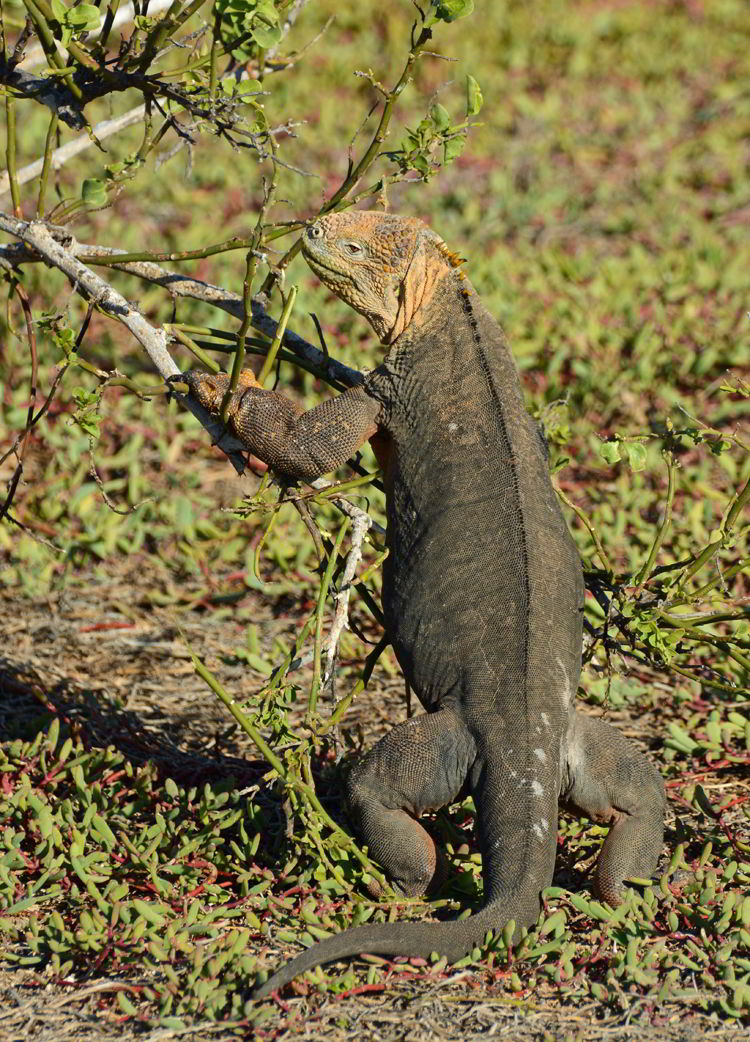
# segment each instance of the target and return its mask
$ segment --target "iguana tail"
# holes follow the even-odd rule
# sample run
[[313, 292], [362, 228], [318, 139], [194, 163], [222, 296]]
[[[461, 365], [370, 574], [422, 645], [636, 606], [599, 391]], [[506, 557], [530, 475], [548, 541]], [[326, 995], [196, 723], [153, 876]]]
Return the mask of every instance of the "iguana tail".
[[434, 952], [454, 963], [483, 942], [487, 931], [502, 929], [511, 918], [515, 919], [517, 931], [536, 922], [539, 906], [537, 901], [536, 911], [527, 907], [514, 915], [512, 906], [505, 902], [491, 903], [477, 913], [463, 920], [378, 924], [355, 927], [320, 942], [296, 957], [253, 991], [252, 999], [261, 999], [284, 986], [300, 974], [320, 964], [365, 953], [428, 958]]

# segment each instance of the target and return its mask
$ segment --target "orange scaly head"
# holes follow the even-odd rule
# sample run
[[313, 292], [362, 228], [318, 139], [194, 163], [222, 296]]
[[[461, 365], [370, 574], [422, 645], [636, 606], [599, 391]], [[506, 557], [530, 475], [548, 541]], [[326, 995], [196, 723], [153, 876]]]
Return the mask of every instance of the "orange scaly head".
[[325, 216], [308, 227], [303, 236], [302, 252], [312, 270], [339, 297], [366, 317], [384, 343], [391, 344], [410, 327], [420, 325], [423, 311], [433, 296], [437, 286], [456, 266], [456, 255], [449, 252], [442, 239], [417, 219], [372, 211], [356, 211]]

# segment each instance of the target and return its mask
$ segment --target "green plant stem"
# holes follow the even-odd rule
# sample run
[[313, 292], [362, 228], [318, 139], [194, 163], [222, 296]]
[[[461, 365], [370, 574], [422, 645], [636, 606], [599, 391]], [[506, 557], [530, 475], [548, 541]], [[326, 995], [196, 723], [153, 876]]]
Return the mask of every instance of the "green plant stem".
[[750, 500], [750, 477], [741, 490], [736, 493], [728, 505], [721, 527], [725, 533], [729, 533], [734, 526], [736, 520], [740, 513]]
[[212, 106], [215, 100], [218, 80], [218, 58], [221, 47], [220, 38], [221, 15], [218, 9], [215, 9], [212, 33], [212, 42], [210, 52], [209, 96]]
[[325, 500], [338, 497], [362, 486], [370, 484], [377, 479], [377, 473], [368, 473], [346, 482], [340, 482], [334, 483], [327, 487], [316, 491], [310, 498], [314, 501]]
[[56, 43], [49, 23], [33, 0], [22, 0], [36, 28], [40, 43], [51, 66], [58, 69], [63, 68], [65, 63], [57, 51]]
[[715, 578], [706, 583], [692, 594], [689, 598], [685, 598], [669, 602], [671, 606], [677, 606], [684, 603], [690, 603], [702, 598], [713, 590], [724, 581], [735, 576], [750, 566], [750, 555], [741, 559], [735, 564], [727, 569], [722, 575]]
[[144, 251], [125, 254], [100, 256], [94, 255], [87, 255], [86, 262], [102, 266], [109, 266], [140, 261], [171, 262], [184, 260], [199, 259], [237, 249], [247, 249], [253, 246], [252, 239], [233, 237], [222, 242], [201, 249], [167, 253], [160, 253]]
[[163, 328], [168, 334], [173, 336], [181, 342], [186, 347], [212, 372], [217, 373], [220, 371], [220, 367], [216, 361], [208, 355], [185, 333], [179, 328], [166, 323]]
[[244, 365], [246, 336], [252, 320], [252, 285], [254, 280], [258, 262], [255, 248], [251, 248], [246, 257], [246, 266], [245, 277], [243, 281], [243, 316], [237, 337], [230, 380], [222, 401], [220, 413], [222, 420], [226, 423], [228, 419], [228, 411], [232, 396], [238, 384], [240, 374]]
[[345, 517], [339, 530], [329, 556], [326, 568], [321, 581], [317, 604], [314, 650], [313, 676], [308, 700], [307, 717], [308, 723], [312, 723], [315, 714], [320, 686], [322, 637], [326, 601], [329, 587], [341, 545], [349, 524], [349, 518]]
[[17, 178], [16, 151], [16, 124], [15, 99], [10, 91], [6, 91], [5, 96], [6, 124], [6, 153], [7, 171], [9, 179], [12, 204], [15, 216], [21, 219], [22, 213], [19, 188]]
[[[72, 40], [69, 40], [65, 48], [71, 56], [82, 65], [93, 71], [96, 71], [108, 77], [107, 70], [102, 69], [99, 63], [84, 49]], [[51, 7], [46, 0], [31, 0], [48, 24], [52, 21], [56, 20]], [[30, 0], [23, 0], [27, 7]]]
[[374, 866], [353, 840], [330, 816], [319, 801], [313, 786], [290, 774], [281, 761], [246, 715], [205, 665], [187, 646], [195, 669], [198, 674], [223, 703], [243, 730], [254, 743], [263, 757], [278, 775], [286, 786], [302, 795], [324, 823], [335, 835], [342, 848], [350, 851], [363, 866], [365, 870], [379, 882], [384, 888], [388, 888], [388, 882], [382, 873]]
[[39, 218], [43, 217], [44, 213], [45, 198], [48, 185], [49, 174], [51, 167], [52, 154], [54, 147], [59, 119], [58, 114], [55, 112], [51, 114], [46, 137], [42, 172], [41, 173], [36, 209], [36, 216]]
[[583, 510], [576, 505], [559, 487], [555, 486], [555, 490], [558, 496], [564, 504], [570, 508], [579, 518], [587, 529], [594, 543], [604, 569], [611, 577], [614, 573], [614, 570], [605, 552], [595, 528], [592, 523]]
[[665, 616], [680, 624], [689, 623], [696, 625], [706, 625], [720, 622], [731, 621], [747, 621], [750, 617], [750, 609], [737, 612], [718, 612], [714, 613], [710, 612], [706, 613], [676, 614], [665, 612]]
[[[245, 278], [243, 284], [243, 316], [237, 340], [237, 345], [228, 387], [222, 402], [221, 415], [226, 418], [231, 397], [237, 386], [244, 361], [246, 335], [252, 324], [252, 288], [257, 268], [258, 252], [263, 240], [263, 230], [266, 213], [274, 198], [277, 186], [276, 142], [269, 133], [269, 139], [272, 158], [272, 172], [270, 185], [266, 186], [264, 181], [264, 198], [256, 219], [250, 250], [247, 258]], [[268, 123], [264, 109], [258, 105], [254, 105], [259, 118], [268, 134]]]
[[297, 294], [297, 286], [292, 286], [285, 302], [274, 337], [257, 380], [261, 385], [265, 384], [273, 370], [280, 347], [293, 309]]
[[664, 516], [655, 536], [646, 561], [636, 577], [636, 589], [634, 593], [634, 597], [638, 596], [651, 574], [655, 561], [671, 522], [675, 485], [676, 462], [671, 452], [665, 450], [663, 454], [667, 465], [668, 477], [668, 485]]
[[120, 0], [110, 0], [103, 22], [101, 32], [96, 45], [103, 51], [105, 47], [111, 30], [113, 21], [120, 4]]
[[[313, 364], [282, 348], [279, 352], [278, 358], [285, 362], [292, 364], [314, 376], [337, 390], [342, 391], [346, 389], [343, 385], [328, 376]], [[267, 356], [268, 342], [250, 338], [245, 341], [245, 355], [250, 354], [263, 358]], [[196, 346], [221, 353], [233, 353], [235, 348], [216, 344], [206, 341], [192, 340]]]
[[292, 663], [299, 655], [302, 647], [315, 623], [315, 615], [308, 618], [301, 630], [297, 634], [294, 645], [284, 658], [281, 664], [276, 668], [268, 685], [259, 692], [258, 699], [265, 697], [280, 686], [285, 679]]
[[357, 681], [351, 691], [339, 701], [329, 719], [316, 732], [317, 736], [322, 736], [338, 725], [354, 699], [367, 685], [377, 662], [383, 652], [390, 642], [388, 637], [385, 633], [366, 658], [361, 677]]
[[675, 673], [701, 686], [708, 684], [710, 687], [725, 691], [735, 695], [745, 693], [750, 693], [750, 689], [739, 684], [733, 685], [728, 684], [714, 678], [707, 681], [705, 677], [698, 676], [693, 674], [686, 669], [670, 663], [664, 665], [664, 669], [668, 672]]
[[[238, 334], [230, 331], [221, 330], [213, 327], [198, 326], [185, 323], [172, 324], [173, 329], [177, 325], [188, 333], [194, 333], [206, 336], [210, 336], [222, 340], [230, 342], [236, 345]], [[263, 344], [267, 345], [271, 343], [271, 338], [263, 334], [259, 334], [263, 339]], [[229, 349], [235, 351], [234, 346]]]
[[679, 621], [677, 617], [671, 616], [667, 612], [660, 611], [656, 613], [672, 628], [678, 629], [697, 642], [718, 647], [745, 669], [750, 672], [750, 659], [734, 648], [729, 640], [718, 635], [708, 634], [694, 627], [686, 625]]
[[283, 500], [280, 499], [275, 505], [270, 519], [255, 549], [253, 560], [253, 566], [255, 577], [261, 584], [265, 584], [260, 571], [260, 561], [261, 553], [265, 545], [277, 522]]
[[290, 778], [284, 765], [238, 705], [229, 695], [220, 683], [197, 656], [189, 648], [194, 668], [199, 675], [229, 710], [245, 732], [252, 740], [264, 758], [273, 768], [285, 784], [291, 784], [296, 787], [294, 780]]
[[145, 72], [169, 37], [180, 29], [185, 22], [206, 3], [206, 0], [194, 0], [186, 8], [182, 0], [176, 0], [158, 24], [151, 29], [147, 35], [144, 49], [142, 54], [135, 63], [140, 72]]

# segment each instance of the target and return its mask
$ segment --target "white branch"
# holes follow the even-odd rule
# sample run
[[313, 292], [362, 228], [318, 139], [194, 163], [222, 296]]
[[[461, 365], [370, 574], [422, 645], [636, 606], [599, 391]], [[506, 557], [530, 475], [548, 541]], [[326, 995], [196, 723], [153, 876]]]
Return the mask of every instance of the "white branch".
[[335, 596], [335, 614], [326, 646], [326, 661], [322, 685], [324, 689], [332, 680], [337, 649], [341, 634], [344, 628], [348, 628], [348, 610], [353, 578], [362, 555], [362, 546], [367, 533], [374, 522], [367, 513], [355, 507], [354, 512], [349, 514], [353, 519], [351, 546], [347, 557], [338, 592]]

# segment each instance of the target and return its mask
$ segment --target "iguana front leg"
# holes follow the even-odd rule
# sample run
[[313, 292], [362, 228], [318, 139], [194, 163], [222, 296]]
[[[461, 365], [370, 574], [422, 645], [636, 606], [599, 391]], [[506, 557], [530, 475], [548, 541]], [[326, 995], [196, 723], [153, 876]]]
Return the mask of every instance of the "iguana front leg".
[[[281, 394], [261, 388], [250, 370], [243, 370], [236, 390], [230, 399], [227, 417], [230, 430], [250, 452], [281, 474], [310, 481], [335, 469], [348, 460], [361, 445], [378, 432], [382, 405], [367, 394], [362, 387], [352, 388], [306, 412]], [[190, 371], [174, 379], [189, 385], [191, 395], [213, 415], [218, 416], [229, 381], [228, 375]]]

